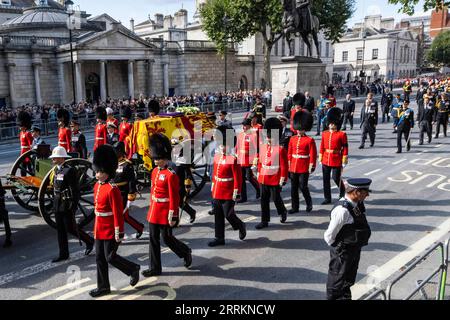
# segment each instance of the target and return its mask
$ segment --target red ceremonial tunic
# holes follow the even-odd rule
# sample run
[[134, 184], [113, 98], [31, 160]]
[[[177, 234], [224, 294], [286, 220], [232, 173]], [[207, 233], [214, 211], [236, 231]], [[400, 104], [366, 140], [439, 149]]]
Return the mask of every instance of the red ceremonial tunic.
[[258, 123], [253, 126], [251, 127], [255, 130], [262, 130], [263, 129], [263, 125], [262, 125]]
[[133, 126], [131, 123], [126, 122], [122, 122], [120, 126], [119, 141], [126, 143], [125, 142], [126, 138], [129, 137], [130, 134], [132, 130]]
[[281, 177], [287, 182], [288, 176], [288, 164], [287, 153], [284, 147], [278, 145], [274, 146], [267, 144], [263, 144], [260, 148], [260, 157], [258, 163], [258, 183], [270, 186], [275, 186], [279, 185]]
[[94, 238], [100, 240], [110, 240], [115, 239], [115, 234], [124, 234], [124, 225], [123, 206], [121, 194], [119, 188], [112, 183], [103, 183], [97, 182], [94, 187], [95, 220], [94, 231]]
[[334, 132], [327, 130], [322, 133], [322, 139], [320, 147], [320, 155], [322, 164], [330, 167], [341, 167], [344, 159], [346, 160], [348, 156], [348, 142], [346, 133], [342, 131], [334, 131]]
[[72, 133], [70, 129], [65, 127], [63, 128], [59, 128], [58, 137], [58, 146], [64, 147], [67, 152], [71, 152], [71, 144], [72, 136], [71, 138]]
[[20, 133], [21, 155], [31, 150], [31, 148], [33, 141], [33, 137], [31, 132], [27, 131], [21, 131]]
[[105, 124], [101, 122], [98, 122], [95, 129], [95, 139], [94, 146], [93, 150], [95, 151], [99, 146], [106, 144], [107, 140], [107, 128]]
[[179, 179], [174, 170], [170, 168], [162, 168], [156, 167], [152, 172], [151, 182], [150, 207], [147, 216], [147, 220], [149, 223], [161, 225], [169, 225], [168, 216], [170, 209], [174, 212], [172, 217], [177, 217], [180, 200], [179, 193]]
[[115, 118], [111, 118], [113, 119], [107, 119], [107, 125], [109, 125], [111, 123], [115, 125], [116, 126], [116, 130], [115, 128], [114, 133], [119, 134], [119, 123], [117, 119]]
[[254, 158], [257, 157], [258, 150], [257, 135], [258, 133], [253, 130], [249, 130], [249, 132], [242, 132], [238, 135], [236, 147], [236, 151], [238, 163], [241, 167], [249, 167], [253, 165]]
[[240, 167], [237, 162], [236, 156], [219, 153], [214, 156], [213, 170], [212, 185], [211, 189], [212, 193], [212, 198], [218, 200], [233, 200], [233, 196], [234, 190], [237, 190], [237, 194], [240, 194], [241, 190], [242, 180], [242, 172]]
[[313, 138], [306, 135], [303, 136], [297, 135], [291, 138], [289, 143], [288, 152], [289, 172], [296, 173], [308, 173], [311, 164], [313, 169], [316, 167], [317, 155], [317, 150], [315, 142]]

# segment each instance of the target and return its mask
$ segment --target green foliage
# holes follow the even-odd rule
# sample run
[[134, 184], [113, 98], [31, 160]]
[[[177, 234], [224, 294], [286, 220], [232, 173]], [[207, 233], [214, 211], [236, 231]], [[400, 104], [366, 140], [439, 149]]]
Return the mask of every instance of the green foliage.
[[[415, 6], [417, 6], [421, 0], [387, 0], [392, 4], [401, 5], [401, 8], [397, 11], [400, 13], [404, 13], [409, 15], [413, 15], [415, 11]], [[425, 12], [431, 9], [436, 9], [441, 7], [443, 2], [446, 7], [450, 4], [450, 1], [434, 0], [425, 0], [424, 2], [423, 9]]]
[[443, 66], [450, 66], [450, 31], [446, 31], [439, 34], [433, 41], [429, 52], [427, 57], [428, 61], [436, 65]]

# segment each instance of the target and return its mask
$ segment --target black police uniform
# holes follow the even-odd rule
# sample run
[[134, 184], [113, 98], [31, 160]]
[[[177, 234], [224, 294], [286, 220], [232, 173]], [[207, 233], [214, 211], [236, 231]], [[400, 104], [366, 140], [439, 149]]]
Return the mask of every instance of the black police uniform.
[[444, 135], [446, 138], [447, 134], [447, 129], [448, 121], [450, 106], [450, 101], [448, 100], [443, 100], [439, 99], [437, 103], [434, 118], [435, 123], [436, 121], [436, 130], [435, 139], [439, 137], [440, 131], [440, 127], [442, 124], [443, 128]]
[[353, 219], [353, 223], [344, 225], [338, 233], [334, 242], [330, 250], [330, 259], [327, 283], [327, 300], [351, 300], [351, 292], [350, 287], [355, 283], [360, 257], [362, 247], [368, 244], [371, 233], [365, 214], [366, 209], [363, 203], [358, 203], [356, 207], [353, 207], [352, 203], [345, 199], [341, 199], [336, 207], [341, 206], [347, 209]]
[[56, 225], [58, 237], [59, 255], [54, 261], [67, 259], [69, 256], [68, 242], [67, 231], [78, 238], [86, 244], [86, 255], [93, 249], [94, 240], [77, 225], [74, 216], [77, 209], [77, 204], [80, 197], [76, 169], [63, 164], [54, 168], [53, 179], [54, 207]]
[[433, 116], [435, 108], [434, 107], [434, 103], [430, 100], [427, 105], [424, 105], [424, 103], [420, 104], [418, 108], [418, 113], [417, 120], [419, 124], [420, 132], [420, 140], [419, 144], [422, 145], [424, 140], [424, 133], [426, 133], [428, 137], [428, 143], [431, 143], [432, 139], [432, 124]]
[[361, 143], [360, 148], [364, 148], [366, 138], [368, 133], [372, 147], [375, 142], [376, 125], [378, 124], [378, 103], [374, 101], [368, 106], [364, 105], [361, 110], [361, 122], [360, 127], [362, 130], [361, 139]]
[[10, 226], [9, 221], [8, 211], [6, 210], [5, 201], [5, 196], [6, 192], [3, 187], [0, 179], [0, 223], [3, 222], [5, 229], [5, 241], [3, 247], [8, 247], [12, 245], [11, 236], [12, 235]]

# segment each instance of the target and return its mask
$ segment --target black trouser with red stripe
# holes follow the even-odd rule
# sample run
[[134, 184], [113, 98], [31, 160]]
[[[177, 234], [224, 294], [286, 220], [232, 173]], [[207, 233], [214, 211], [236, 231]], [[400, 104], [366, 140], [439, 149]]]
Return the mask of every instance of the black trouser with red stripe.
[[[144, 229], [144, 224], [141, 223], [135, 219], [130, 215], [129, 209], [124, 212], [124, 221], [129, 224], [129, 225], [139, 233], [142, 233]], [[123, 206], [125, 210], [128, 200], [128, 195], [122, 195], [123, 205]]]
[[342, 169], [342, 167], [332, 167], [322, 164], [323, 181], [324, 195], [324, 196], [326, 200], [330, 201], [332, 200], [331, 191], [331, 175], [338, 188], [339, 186], [340, 192], [340, 197], [342, 198], [345, 194], [345, 186], [341, 179]]
[[258, 198], [260, 194], [260, 187], [258, 182], [251, 169], [251, 167], [242, 167], [242, 183], [241, 200], [243, 201], [247, 201], [247, 195], [246, 180], [250, 180], [249, 181], [255, 189]]
[[221, 200], [213, 199], [213, 210], [215, 217], [215, 238], [222, 240], [225, 238], [225, 217], [231, 225], [234, 230], [239, 230], [244, 227], [244, 224], [237, 216], [234, 209], [235, 205], [235, 201], [231, 200]]

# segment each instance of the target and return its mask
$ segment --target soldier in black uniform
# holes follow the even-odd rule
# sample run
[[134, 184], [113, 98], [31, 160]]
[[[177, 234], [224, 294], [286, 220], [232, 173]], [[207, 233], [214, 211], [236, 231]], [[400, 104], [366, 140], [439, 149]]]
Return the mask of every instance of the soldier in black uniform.
[[353, 117], [355, 110], [355, 101], [351, 98], [351, 94], [347, 94], [346, 99], [343, 104], [343, 111], [344, 117], [343, 122], [343, 126], [342, 130], [346, 132], [347, 120], [350, 124], [350, 129], [353, 130]]
[[436, 124], [436, 130], [435, 138], [436, 140], [439, 136], [440, 132], [440, 127], [442, 124], [443, 128], [444, 135], [446, 138], [447, 134], [447, 130], [448, 120], [450, 108], [450, 100], [448, 100], [445, 91], [443, 94], [442, 92], [440, 99], [436, 98], [437, 100], [436, 104], [436, 108], [434, 116], [434, 121]]
[[135, 201], [137, 193], [136, 184], [136, 179], [134, 169], [131, 161], [126, 158], [125, 145], [123, 142], [116, 142], [113, 146], [118, 158], [118, 167], [113, 181], [119, 189], [121, 193], [123, 203], [124, 213], [124, 221], [137, 231], [136, 238], [137, 240], [141, 237], [144, 230], [144, 225], [132, 217], [129, 214], [131, 202]]
[[4, 222], [3, 223], [5, 228], [5, 240], [3, 246], [5, 248], [9, 247], [12, 245], [11, 236], [11, 228], [10, 228], [8, 212], [5, 205], [5, 195], [6, 193], [2, 185], [1, 178], [0, 181], [0, 223]]
[[88, 158], [88, 154], [85, 135], [79, 130], [80, 123], [76, 120], [72, 120], [70, 124], [70, 125], [72, 132], [72, 152], [75, 152], [79, 154], [79, 158], [86, 159]]
[[391, 106], [393, 102], [394, 98], [393, 94], [390, 92], [389, 88], [386, 88], [385, 92], [382, 97], [381, 103], [382, 107], [382, 123], [386, 122], [385, 121], [386, 118], [388, 123], [390, 120], [390, 112]]
[[108, 130], [107, 137], [107, 144], [108, 144], [112, 146], [119, 141], [119, 136], [115, 131], [117, 128], [116, 124], [110, 123], [107, 126], [107, 132]]
[[330, 247], [330, 259], [327, 284], [327, 300], [351, 300], [351, 292], [350, 288], [355, 282], [360, 259], [361, 248], [368, 244], [371, 232], [365, 213], [366, 209], [364, 205], [364, 201], [369, 195], [369, 188], [372, 181], [369, 179], [349, 179], [345, 182], [346, 192], [345, 196], [341, 198], [337, 206], [332, 210], [330, 223], [328, 228], [324, 235], [324, 239]]
[[85, 255], [87, 255], [93, 250], [94, 241], [95, 240], [78, 227], [75, 220], [75, 213], [77, 209], [77, 205], [79, 198], [79, 189], [77, 175], [75, 168], [65, 165], [65, 159], [70, 158], [63, 147], [58, 146], [54, 149], [50, 158], [56, 166], [53, 170], [52, 175], [53, 190], [54, 196], [53, 209], [55, 213], [56, 226], [58, 235], [59, 256], [52, 260], [53, 263], [69, 259], [69, 253], [67, 233], [68, 232], [80, 239], [80, 246], [82, 240], [86, 245]]
[[402, 153], [402, 135], [403, 135], [407, 143], [406, 147], [406, 151], [409, 151], [411, 146], [410, 140], [410, 134], [411, 130], [414, 126], [414, 112], [409, 106], [409, 101], [405, 100], [401, 109], [399, 109], [399, 118], [397, 128], [397, 147], [398, 149], [396, 153]]
[[366, 100], [364, 105], [361, 110], [361, 119], [360, 128], [362, 128], [361, 143], [359, 149], [364, 149], [365, 141], [367, 137], [367, 134], [369, 134], [370, 142], [370, 147], [374, 147], [376, 132], [376, 127], [378, 123], [378, 103], [373, 100], [373, 94], [369, 93]]
[[418, 111], [417, 122], [419, 123], [420, 133], [420, 138], [419, 145], [423, 145], [424, 137], [424, 133], [427, 133], [428, 139], [428, 143], [431, 143], [432, 139], [432, 126], [433, 116], [435, 108], [433, 103], [425, 93], [423, 99], [423, 103], [419, 104]]

